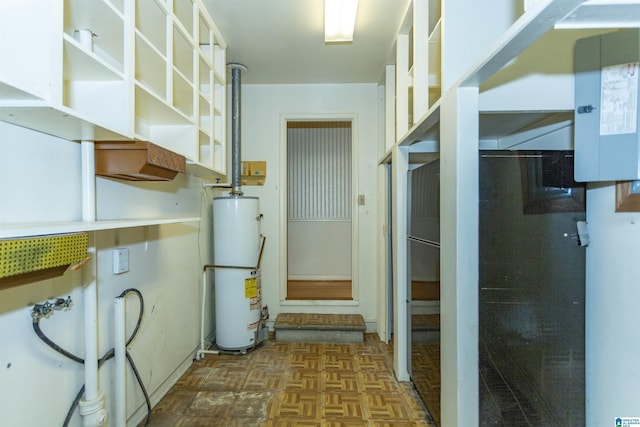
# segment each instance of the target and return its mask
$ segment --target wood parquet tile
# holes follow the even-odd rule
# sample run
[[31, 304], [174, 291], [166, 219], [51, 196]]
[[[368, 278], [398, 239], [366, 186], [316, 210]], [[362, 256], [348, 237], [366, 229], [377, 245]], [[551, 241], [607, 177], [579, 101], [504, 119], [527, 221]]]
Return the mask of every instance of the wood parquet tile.
[[361, 419], [347, 419], [343, 417], [337, 418], [327, 418], [322, 421], [322, 427], [368, 427], [369, 425], [368, 421]]
[[405, 421], [410, 419], [411, 410], [406, 405], [400, 394], [379, 393], [374, 394], [366, 394], [364, 399], [367, 410], [372, 419], [381, 420], [394, 420]]
[[347, 370], [354, 371], [355, 369], [353, 357], [351, 354], [339, 353], [329, 353], [323, 355], [323, 368], [325, 371], [332, 370]]
[[320, 399], [318, 393], [306, 391], [284, 391], [276, 395], [273, 401], [272, 410], [270, 414], [272, 418], [304, 418], [310, 420], [320, 420]]
[[238, 391], [242, 390], [242, 387], [247, 377], [247, 370], [235, 368], [231, 369], [217, 368], [212, 368], [210, 374], [201, 383], [203, 389], [212, 390]]
[[352, 344], [279, 342], [268, 340], [246, 355], [206, 355], [203, 360], [196, 361], [187, 372], [155, 407], [150, 420], [150, 426], [174, 426], [197, 427], [203, 426], [244, 427], [404, 427], [433, 426], [430, 416], [411, 383], [398, 383], [392, 371], [392, 346], [381, 343], [375, 334], [367, 334], [363, 343]]
[[242, 387], [242, 390], [249, 391], [275, 391], [284, 389], [287, 380], [288, 372], [282, 369], [260, 368], [252, 371], [252, 375], [247, 375], [246, 379]]
[[339, 418], [363, 420], [365, 415], [364, 410], [364, 406], [361, 397], [358, 393], [341, 393], [326, 393], [322, 395], [322, 419], [333, 418]]
[[290, 367], [298, 369], [315, 370], [320, 370], [320, 366], [321, 358], [319, 354], [309, 353], [291, 353]]
[[358, 393], [361, 389], [358, 384], [357, 374], [352, 370], [330, 370], [322, 373], [322, 391], [333, 393], [348, 392], [353, 392]]
[[320, 388], [321, 373], [317, 370], [301, 369], [292, 369], [291, 373], [286, 382], [285, 391], [299, 392], [310, 391], [318, 392]]
[[380, 370], [382, 371], [368, 371], [358, 372], [357, 375], [358, 381], [362, 391], [366, 393], [399, 393], [398, 383], [393, 374], [388, 371]]

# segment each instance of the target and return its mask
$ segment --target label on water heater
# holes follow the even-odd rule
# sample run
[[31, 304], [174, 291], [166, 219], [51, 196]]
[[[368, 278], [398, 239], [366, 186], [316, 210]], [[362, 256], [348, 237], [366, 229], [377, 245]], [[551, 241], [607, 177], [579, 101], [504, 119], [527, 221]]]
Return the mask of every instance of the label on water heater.
[[244, 287], [245, 285], [245, 298], [253, 298], [257, 297], [257, 278], [253, 277], [254, 278], [247, 278], [246, 277]]

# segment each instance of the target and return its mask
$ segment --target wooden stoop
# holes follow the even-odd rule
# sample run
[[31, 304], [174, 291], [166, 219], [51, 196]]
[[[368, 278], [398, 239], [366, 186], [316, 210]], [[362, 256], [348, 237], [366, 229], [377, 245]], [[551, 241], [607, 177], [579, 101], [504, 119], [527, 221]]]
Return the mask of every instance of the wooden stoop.
[[276, 341], [295, 342], [323, 342], [356, 343], [364, 341], [365, 325], [364, 318], [360, 315], [344, 314], [317, 314], [295, 313], [280, 313], [277, 317], [274, 325], [275, 337]]
[[415, 342], [429, 344], [436, 344], [440, 342], [440, 314], [419, 314], [417, 315], [412, 315], [412, 341]]

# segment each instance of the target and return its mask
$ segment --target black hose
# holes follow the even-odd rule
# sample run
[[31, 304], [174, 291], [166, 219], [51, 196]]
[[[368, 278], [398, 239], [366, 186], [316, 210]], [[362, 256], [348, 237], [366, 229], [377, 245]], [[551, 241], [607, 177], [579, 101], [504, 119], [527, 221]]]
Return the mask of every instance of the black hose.
[[[40, 317], [34, 317], [32, 322], [33, 328], [36, 334], [41, 340], [55, 351], [80, 364], [85, 364], [83, 359], [64, 349], [51, 340], [41, 329], [39, 325]], [[119, 295], [119, 298], [124, 298], [130, 293], [134, 293], [138, 296], [140, 303], [140, 308], [137, 322], [129, 338], [126, 342], [126, 347], [134, 340], [139, 330], [144, 312], [144, 303], [142, 293], [138, 290], [134, 288], [128, 288]], [[149, 424], [152, 409], [150, 399], [133, 359], [126, 349], [126, 357], [133, 371], [137, 381], [143, 393], [148, 411], [145, 422], [145, 426]], [[85, 385], [83, 385], [76, 396], [71, 406], [68, 411], [62, 427], [68, 427], [72, 416], [79, 404], [85, 390]], [[114, 357], [114, 349], [112, 348], [103, 355], [98, 361], [98, 368], [108, 360]]]
[[63, 426], [65, 427], [69, 425], [71, 418], [83, 395], [85, 390], [85, 385], [83, 385], [77, 394], [75, 399], [74, 400], [72, 405], [68, 411], [64, 421]]
[[[138, 370], [133, 359], [127, 350], [125, 350], [126, 357], [133, 371], [137, 381], [143, 393], [147, 408], [147, 414], [144, 426], [149, 425], [152, 409], [150, 399], [147, 391], [143, 383]], [[125, 342], [127, 347], [133, 340], [137, 334], [140, 327], [144, 311], [144, 302], [142, 294], [138, 289], [130, 288], [122, 292], [119, 297], [124, 298], [129, 293], [135, 293], [139, 299], [140, 307], [138, 319], [130, 338]]]
[[41, 329], [39, 325], [39, 318], [33, 318], [32, 324], [34, 331], [39, 338], [46, 344], [50, 347], [57, 352], [74, 361], [83, 365], [85, 360], [73, 354], [62, 348], [47, 337]]
[[147, 416], [145, 422], [145, 427], [149, 422], [152, 409], [150, 399], [146, 389], [143, 385], [142, 380], [133, 359], [130, 355], [128, 351], [126, 353], [126, 357], [130, 364], [137, 380], [141, 387], [145, 400], [147, 408]]

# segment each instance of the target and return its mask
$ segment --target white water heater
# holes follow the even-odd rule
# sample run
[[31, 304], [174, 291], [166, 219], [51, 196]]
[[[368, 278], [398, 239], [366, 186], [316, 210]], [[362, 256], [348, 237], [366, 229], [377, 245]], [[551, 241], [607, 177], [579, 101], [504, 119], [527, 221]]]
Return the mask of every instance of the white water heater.
[[261, 248], [259, 201], [257, 197], [231, 196], [213, 198], [214, 255], [215, 275], [215, 316], [216, 344], [221, 350], [244, 351], [259, 344], [259, 337], [262, 305], [259, 260]]

